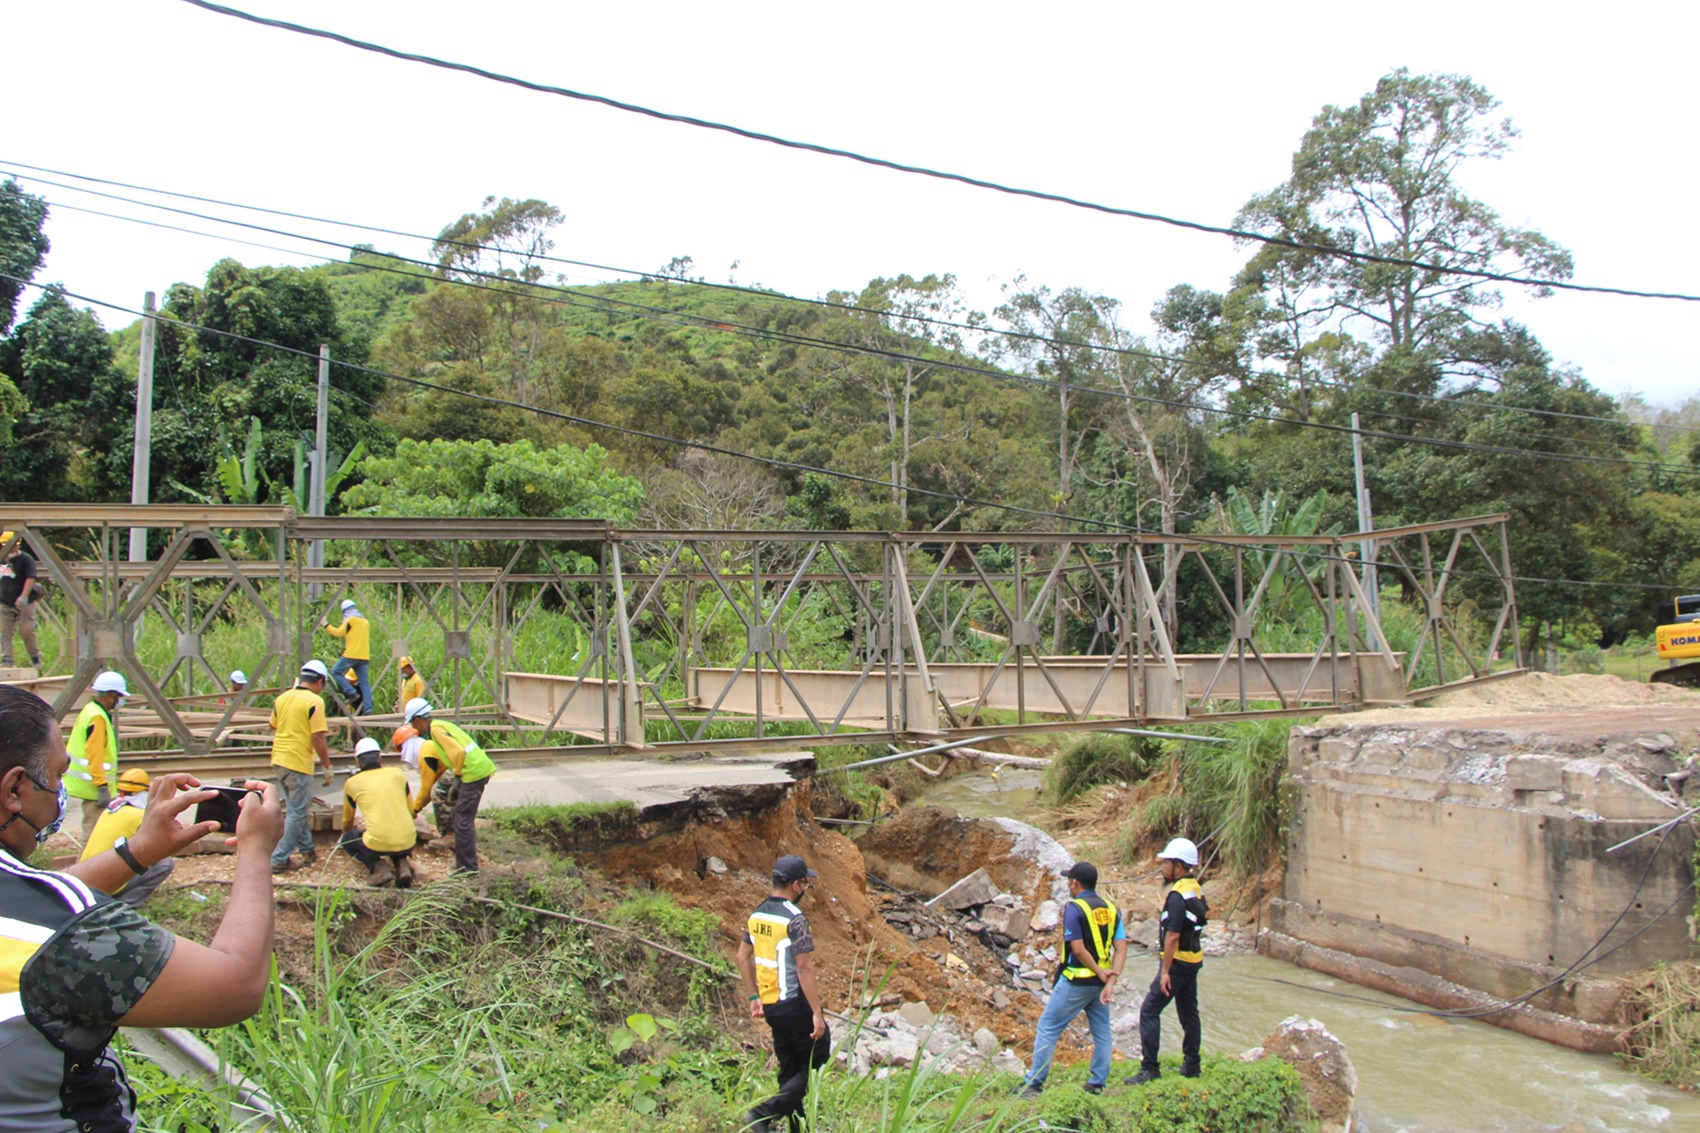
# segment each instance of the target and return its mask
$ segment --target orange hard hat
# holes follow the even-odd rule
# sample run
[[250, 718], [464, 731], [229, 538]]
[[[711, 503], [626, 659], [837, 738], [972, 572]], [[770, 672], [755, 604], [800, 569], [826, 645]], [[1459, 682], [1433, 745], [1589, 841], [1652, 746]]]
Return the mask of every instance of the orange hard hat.
[[408, 740], [417, 737], [418, 733], [411, 725], [403, 725], [395, 730], [392, 737], [392, 747], [397, 750], [401, 749]]

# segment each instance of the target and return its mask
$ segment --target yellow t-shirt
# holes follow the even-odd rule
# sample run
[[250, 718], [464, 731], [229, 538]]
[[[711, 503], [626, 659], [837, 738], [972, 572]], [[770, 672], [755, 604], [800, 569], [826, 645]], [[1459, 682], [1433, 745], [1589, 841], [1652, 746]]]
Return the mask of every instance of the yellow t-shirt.
[[358, 772], [345, 782], [344, 830], [352, 826], [356, 809], [364, 816], [365, 826], [364, 843], [371, 850], [381, 853], [394, 853], [414, 848], [417, 834], [409, 804], [407, 775], [397, 767], [380, 767]]
[[369, 622], [365, 617], [353, 616], [336, 626], [327, 626], [326, 631], [334, 637], [346, 638], [343, 650], [343, 656], [351, 660], [370, 660]]
[[86, 842], [79, 861], [86, 860], [111, 850], [118, 837], [133, 837], [142, 823], [145, 813], [144, 809], [127, 801], [123, 796], [109, 804], [100, 816]]
[[270, 723], [275, 733], [271, 761], [273, 765], [305, 774], [312, 774], [315, 756], [313, 735], [328, 732], [324, 701], [320, 695], [307, 689], [298, 687], [279, 694], [274, 703]]
[[405, 679], [402, 683], [398, 696], [396, 712], [402, 712], [409, 701], [414, 698], [423, 696], [424, 688], [424, 682], [422, 676], [416, 670], [413, 676]]

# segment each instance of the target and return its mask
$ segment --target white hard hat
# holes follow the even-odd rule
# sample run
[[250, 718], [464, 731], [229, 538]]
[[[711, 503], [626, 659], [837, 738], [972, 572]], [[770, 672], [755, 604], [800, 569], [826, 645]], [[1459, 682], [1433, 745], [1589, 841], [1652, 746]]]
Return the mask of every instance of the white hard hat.
[[340, 604], [340, 608], [344, 611], [348, 611], [357, 607], [356, 601], [352, 599], [343, 599]]
[[418, 716], [424, 715], [429, 716], [433, 711], [433, 707], [424, 697], [414, 697], [408, 701], [404, 708], [403, 715], [403, 723], [408, 723]]
[[356, 757], [366, 753], [381, 754], [381, 747], [378, 741], [370, 737], [364, 737], [357, 742], [354, 752]]
[[239, 669], [231, 672], [229, 680], [233, 683], [246, 685], [250, 680], [244, 671]]
[[326, 666], [320, 661], [316, 659], [312, 659], [302, 665], [300, 672], [301, 676], [310, 676], [320, 680], [327, 680], [329, 676]]
[[110, 670], [99, 673], [94, 679], [91, 685], [93, 691], [102, 693], [109, 692], [116, 693], [123, 697], [129, 696], [126, 680], [122, 674]]
[[1190, 840], [1183, 838], [1173, 838], [1158, 856], [1159, 860], [1173, 860], [1181, 862], [1189, 867], [1196, 868], [1199, 862], [1199, 855], [1196, 845]]

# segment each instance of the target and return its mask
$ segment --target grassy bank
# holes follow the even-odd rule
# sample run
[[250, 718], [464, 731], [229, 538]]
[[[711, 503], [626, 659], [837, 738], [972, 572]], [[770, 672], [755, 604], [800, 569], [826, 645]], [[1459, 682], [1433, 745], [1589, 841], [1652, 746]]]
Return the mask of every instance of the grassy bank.
[[[554, 851], [560, 817], [526, 813], [499, 832], [505, 839], [533, 829], [524, 874], [486, 871], [485, 890], [507, 906], [480, 905], [465, 885], [441, 881], [411, 896], [281, 889], [278, 971], [262, 1013], [243, 1025], [204, 1034], [221, 1058], [269, 1095], [288, 1133], [595, 1130], [599, 1133], [705, 1132], [740, 1128], [744, 1111], [773, 1088], [765, 1032], [742, 1022], [744, 1003], [729, 965], [719, 954], [722, 926], [656, 891], [621, 892]], [[1309, 1127], [1297, 1075], [1280, 1063], [1208, 1059], [1201, 1080], [1168, 1076], [1156, 1086], [1093, 1098], [1082, 1091], [1084, 1067], [1063, 1068], [1036, 1102], [1010, 1097], [1019, 1080], [1010, 1075], [945, 1075], [928, 1066], [894, 1069], [884, 1078], [854, 1078], [835, 1063], [822, 1073], [810, 1101], [814, 1129], [883, 1133], [1028, 1133], [1042, 1128], [1131, 1133], [1179, 1128], [1277, 1133]], [[172, 1079], [132, 1054], [127, 1060], [140, 1097], [141, 1128], [149, 1133], [225, 1133], [228, 1090]], [[164, 891], [152, 912], [179, 932], [206, 939], [222, 906], [221, 891], [199, 900], [182, 891]], [[516, 905], [587, 915], [708, 962], [716, 972], [585, 925], [563, 923]]]

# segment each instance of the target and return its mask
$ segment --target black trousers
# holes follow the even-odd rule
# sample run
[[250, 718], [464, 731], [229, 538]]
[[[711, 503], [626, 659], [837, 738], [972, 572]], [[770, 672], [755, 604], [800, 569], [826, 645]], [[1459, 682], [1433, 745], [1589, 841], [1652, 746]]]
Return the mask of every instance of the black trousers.
[[398, 864], [413, 853], [412, 849], [399, 852], [382, 852], [371, 850], [363, 840], [364, 830], [350, 829], [343, 834], [340, 840], [341, 847], [352, 857], [370, 870], [386, 858]]
[[1183, 1030], [1182, 1053], [1186, 1066], [1197, 1066], [1200, 1057], [1201, 1027], [1197, 1004], [1197, 981], [1201, 964], [1178, 961], [1170, 962], [1170, 994], [1164, 995], [1161, 989], [1161, 968], [1157, 973], [1141, 1006], [1139, 1020], [1143, 1068], [1157, 1070], [1161, 1036], [1160, 1019], [1162, 1011], [1173, 1001]]
[[764, 1016], [771, 1030], [778, 1064], [777, 1074], [778, 1092], [751, 1110], [751, 1116], [757, 1118], [800, 1117], [804, 1114], [803, 1101], [807, 1091], [810, 1071], [825, 1066], [830, 1056], [831, 1033], [828, 1027], [818, 1039], [811, 1039], [812, 1013], [806, 998], [800, 994], [791, 999], [764, 1007]]

